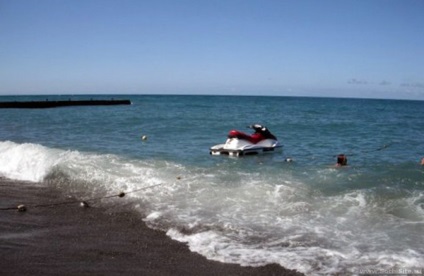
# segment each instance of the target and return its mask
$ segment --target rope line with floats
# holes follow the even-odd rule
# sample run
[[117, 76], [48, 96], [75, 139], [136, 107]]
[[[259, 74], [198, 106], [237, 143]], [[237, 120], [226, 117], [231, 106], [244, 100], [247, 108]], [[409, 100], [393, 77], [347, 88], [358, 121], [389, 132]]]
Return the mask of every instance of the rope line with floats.
[[[337, 157], [336, 166], [346, 166], [347, 164], [347, 156], [353, 156], [358, 155], [358, 152], [357, 154], [351, 153], [353, 154], [339, 154], [332, 157]], [[382, 146], [378, 148], [373, 150], [363, 151], [360, 153], [359, 154], [362, 154], [374, 152], [381, 151], [387, 148], [393, 144], [393, 142], [392, 142], [388, 144], [385, 144]]]
[[[345, 154], [343, 153], [335, 155], [333, 155], [330, 157], [337, 158], [337, 164], [343, 166], [347, 165], [347, 156], [357, 156], [357, 155], [369, 153], [381, 151], [386, 149], [395, 143], [393, 142], [389, 142], [391, 143], [385, 144], [383, 145], [378, 148], [369, 150], [363, 150], [358, 153], [349, 153]], [[295, 160], [291, 157], [287, 157], [284, 161], [288, 162], [292, 162]]]
[[[389, 142], [391, 143], [385, 144], [382, 146], [376, 149], [370, 150], [364, 150], [359, 153], [360, 154], [369, 153], [374, 152], [381, 151], [388, 148], [389, 147], [395, 143], [393, 142]], [[358, 155], [358, 153], [357, 153], [353, 153], [348, 155], [353, 156]]]
[[64, 205], [79, 203], [81, 207], [87, 208], [91, 206], [87, 203], [90, 202], [105, 199], [117, 197], [122, 198], [127, 194], [138, 192], [147, 189], [162, 185], [164, 184], [162, 183], [158, 184], [157, 184], [126, 192], [121, 192], [118, 194], [110, 195], [102, 197], [91, 198], [86, 200], [81, 201], [79, 200], [67, 201], [52, 203], [41, 204], [33, 205], [29, 205], [27, 206], [23, 204], [21, 204], [15, 207], [10, 207], [0, 208], [0, 211], [15, 210], [20, 211], [18, 212], [23, 212], [27, 211], [27, 208], [40, 208], [57, 206]]

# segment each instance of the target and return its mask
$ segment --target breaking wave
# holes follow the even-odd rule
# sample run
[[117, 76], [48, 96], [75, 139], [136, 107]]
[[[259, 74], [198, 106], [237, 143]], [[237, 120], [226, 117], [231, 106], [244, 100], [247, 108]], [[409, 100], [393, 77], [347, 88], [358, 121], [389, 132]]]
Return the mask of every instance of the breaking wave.
[[[381, 178], [366, 175], [362, 172], [339, 171], [332, 168], [321, 168], [311, 171], [282, 169], [263, 174], [234, 167], [228, 168], [218, 165], [209, 168], [184, 165], [164, 160], [136, 160], [110, 154], [103, 154], [56, 149], [29, 143], [20, 144], [9, 141], [0, 142], [0, 176], [18, 180], [29, 181], [42, 185], [51, 185], [69, 194], [98, 197], [119, 191], [128, 191], [158, 185], [145, 191], [129, 195], [127, 207], [142, 213], [148, 226], [165, 230], [171, 238], [187, 243], [191, 250], [199, 253], [210, 259], [249, 266], [256, 266], [274, 263], [312, 275], [322, 275], [352, 273], [357, 275], [361, 269], [419, 268], [424, 261], [422, 238], [424, 231], [424, 195], [421, 170], [404, 177], [397, 175], [385, 175]], [[328, 178], [350, 182], [346, 188], [331, 188], [334, 183], [321, 181]], [[401, 180], [397, 183], [387, 185], [386, 178]]]

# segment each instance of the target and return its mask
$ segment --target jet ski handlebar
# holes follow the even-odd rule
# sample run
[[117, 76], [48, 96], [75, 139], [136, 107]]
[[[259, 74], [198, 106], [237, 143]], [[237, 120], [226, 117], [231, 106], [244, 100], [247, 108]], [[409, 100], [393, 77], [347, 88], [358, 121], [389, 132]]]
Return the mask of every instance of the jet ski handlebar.
[[256, 131], [265, 131], [266, 129], [267, 128], [259, 124], [252, 124], [254, 125], [249, 125], [248, 128], [250, 128]]
[[266, 139], [272, 139], [277, 140], [277, 139], [265, 126], [258, 124], [252, 124], [254, 125], [250, 125], [249, 128], [253, 129], [255, 132], [260, 134]]

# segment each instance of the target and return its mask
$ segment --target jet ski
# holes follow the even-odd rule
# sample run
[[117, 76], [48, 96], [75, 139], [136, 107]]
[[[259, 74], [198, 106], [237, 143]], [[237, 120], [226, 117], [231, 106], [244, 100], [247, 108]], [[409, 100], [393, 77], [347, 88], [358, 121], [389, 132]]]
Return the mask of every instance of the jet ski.
[[248, 127], [254, 130], [253, 134], [249, 135], [243, 132], [237, 130], [233, 130], [229, 131], [227, 140], [225, 144], [219, 144], [214, 146], [210, 148], [210, 155], [223, 155], [236, 156], [255, 155], [259, 154], [281, 152], [283, 147], [277, 139], [266, 127], [259, 124], [249, 125]]

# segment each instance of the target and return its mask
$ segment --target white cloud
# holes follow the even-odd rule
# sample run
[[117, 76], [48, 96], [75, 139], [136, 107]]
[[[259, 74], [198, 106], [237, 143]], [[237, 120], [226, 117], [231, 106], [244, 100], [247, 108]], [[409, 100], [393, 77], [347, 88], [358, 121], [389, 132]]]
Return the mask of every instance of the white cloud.
[[359, 85], [368, 84], [368, 82], [363, 80], [359, 80], [355, 78], [353, 78], [347, 81], [349, 82], [346, 83], [350, 84]]
[[403, 87], [414, 88], [424, 88], [424, 83], [412, 82], [404, 82], [406, 83], [401, 83], [400, 87], [401, 86]]
[[384, 81], [384, 80], [380, 82], [379, 85], [386, 86], [391, 85], [391, 83], [387, 81]]

